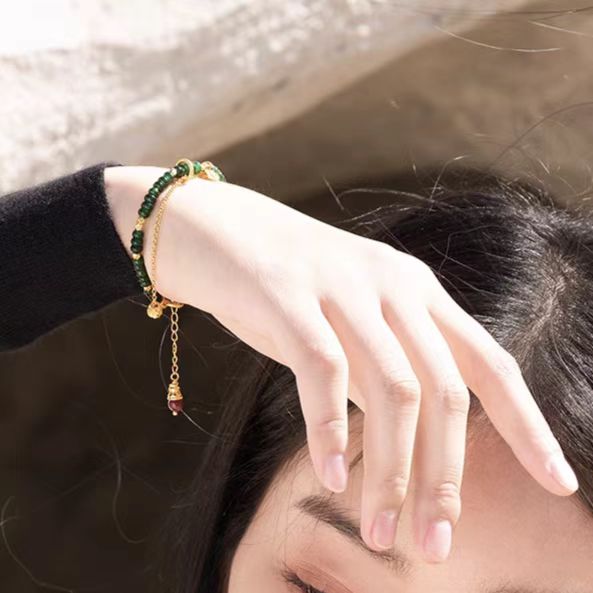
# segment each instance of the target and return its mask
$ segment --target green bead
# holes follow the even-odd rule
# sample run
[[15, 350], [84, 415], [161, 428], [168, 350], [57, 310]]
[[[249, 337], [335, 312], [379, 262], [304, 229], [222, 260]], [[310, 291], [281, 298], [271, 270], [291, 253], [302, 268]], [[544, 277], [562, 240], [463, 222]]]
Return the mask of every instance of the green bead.
[[139, 275], [147, 275], [147, 272], [143, 258], [141, 258], [137, 260], [133, 260], [134, 267], [136, 271]]
[[159, 191], [156, 188], [152, 187], [148, 190], [148, 195], [157, 196], [159, 195]]
[[141, 208], [138, 210], [138, 214], [144, 218], [147, 219], [151, 212], [151, 210], [143, 204]]
[[138, 246], [133, 244], [132, 243], [131, 248], [132, 253], [141, 253], [142, 251], [142, 246]]
[[195, 175], [201, 172], [202, 168], [202, 166], [200, 162], [198, 161], [194, 161], [193, 166]]
[[188, 163], [183, 162], [179, 164], [178, 163], [177, 167], [181, 172], [181, 176], [189, 174], [189, 168], [187, 164]]
[[142, 240], [143, 240], [144, 236], [144, 232], [142, 230], [138, 230], [134, 229], [132, 233], [132, 237], [135, 238]]
[[171, 182], [173, 178], [173, 176], [168, 172], [166, 172], [163, 176], [162, 178], [167, 184]]

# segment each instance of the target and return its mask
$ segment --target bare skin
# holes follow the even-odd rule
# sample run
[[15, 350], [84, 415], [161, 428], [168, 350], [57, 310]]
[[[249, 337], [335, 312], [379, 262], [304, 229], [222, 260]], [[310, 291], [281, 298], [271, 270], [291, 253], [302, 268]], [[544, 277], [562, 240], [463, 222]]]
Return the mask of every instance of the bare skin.
[[[495, 341], [485, 328], [456, 304], [426, 264], [388, 245], [329, 225], [253, 190], [232, 184], [195, 178], [173, 192], [161, 232], [157, 262], [159, 292], [168, 298], [205, 310], [251, 347], [293, 370], [307, 427], [307, 444], [317, 479], [335, 494], [347, 487], [348, 397], [364, 412], [364, 453], [367, 460], [363, 485], [360, 532], [367, 545], [378, 551], [392, 546], [403, 503], [408, 493], [413, 457], [417, 462], [418, 482], [414, 492], [416, 544], [429, 562], [446, 560], [461, 509], [460, 488], [463, 474], [469, 394], [468, 387], [476, 394], [494, 426], [533, 479], [551, 493], [567, 497], [579, 486], [555, 438], [528, 389], [514, 358]], [[106, 192], [118, 234], [127, 247], [144, 193], [165, 170], [158, 167], [110, 167], [105, 169]], [[153, 230], [150, 218], [146, 230], [146, 245], [150, 245]]]
[[[506, 444], [493, 432], [489, 435], [480, 435], [468, 449], [462, 489], [463, 512], [457, 525], [455, 541], [446, 563], [425, 563], [414, 542], [413, 525], [413, 505], [404, 503], [394, 547], [406, 556], [412, 566], [404, 571], [395, 570], [401, 563], [380, 561], [334, 528], [295, 507], [298, 501], [315, 494], [331, 499], [346, 509], [347, 516], [355, 522], [360, 521], [363, 462], [358, 463], [351, 472], [347, 490], [338, 494], [328, 492], [319, 486], [308, 457], [304, 455], [278, 475], [239, 545], [232, 563], [228, 593], [300, 593], [298, 584], [286, 583], [280, 573], [284, 565], [310, 587], [303, 593], [428, 593], [465, 593], [500, 592], [527, 593], [532, 590], [553, 593], [590, 593], [593, 589], [593, 517], [578, 506], [576, 496], [558, 498], [536, 484], [518, 462]], [[361, 448], [362, 415], [357, 412], [352, 418], [348, 458], [352, 460]], [[416, 484], [412, 473], [412, 499]]]

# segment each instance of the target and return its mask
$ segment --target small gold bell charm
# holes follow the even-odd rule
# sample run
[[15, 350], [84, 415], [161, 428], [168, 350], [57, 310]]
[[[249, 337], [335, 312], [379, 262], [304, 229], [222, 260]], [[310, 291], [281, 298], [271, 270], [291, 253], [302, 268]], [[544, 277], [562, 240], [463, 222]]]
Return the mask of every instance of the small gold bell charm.
[[177, 416], [179, 412], [183, 411], [183, 396], [178, 382], [174, 381], [169, 384], [167, 397], [168, 403], [168, 407], [171, 411], [174, 416]]
[[155, 319], [160, 318], [163, 314], [163, 303], [153, 299], [147, 308], [147, 314], [149, 318]]
[[163, 315], [164, 309], [173, 303], [168, 299], [164, 297], [159, 302], [155, 297], [147, 307], [147, 314], [150, 318], [154, 319], [158, 319]]

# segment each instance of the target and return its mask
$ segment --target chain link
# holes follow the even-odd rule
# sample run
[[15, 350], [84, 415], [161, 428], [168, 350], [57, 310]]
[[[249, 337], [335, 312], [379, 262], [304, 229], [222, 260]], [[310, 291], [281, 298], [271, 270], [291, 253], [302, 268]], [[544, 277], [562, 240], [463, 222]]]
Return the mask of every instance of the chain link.
[[172, 360], [170, 380], [174, 383], [178, 383], [179, 379], [178, 354], [178, 337], [179, 328], [178, 321], [179, 323], [178, 311], [179, 307], [175, 306], [171, 306], [170, 322], [170, 326], [172, 346]]

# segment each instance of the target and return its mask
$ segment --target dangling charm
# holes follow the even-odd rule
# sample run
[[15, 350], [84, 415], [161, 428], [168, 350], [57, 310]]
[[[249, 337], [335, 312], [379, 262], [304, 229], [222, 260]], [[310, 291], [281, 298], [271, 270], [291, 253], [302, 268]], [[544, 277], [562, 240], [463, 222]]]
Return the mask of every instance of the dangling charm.
[[163, 316], [164, 305], [163, 302], [153, 299], [148, 306], [146, 311], [148, 316], [153, 319], [157, 319]]
[[177, 416], [179, 412], [183, 411], [183, 396], [179, 385], [177, 381], [174, 381], [169, 384], [168, 391], [167, 399], [168, 403], [168, 407], [171, 411], [174, 416]]
[[147, 306], [147, 314], [150, 318], [157, 319], [163, 316], [164, 310], [167, 306], [172, 307], [176, 306], [180, 306], [180, 304], [176, 303], [163, 296], [159, 302], [157, 295], [153, 295], [151, 303]]

